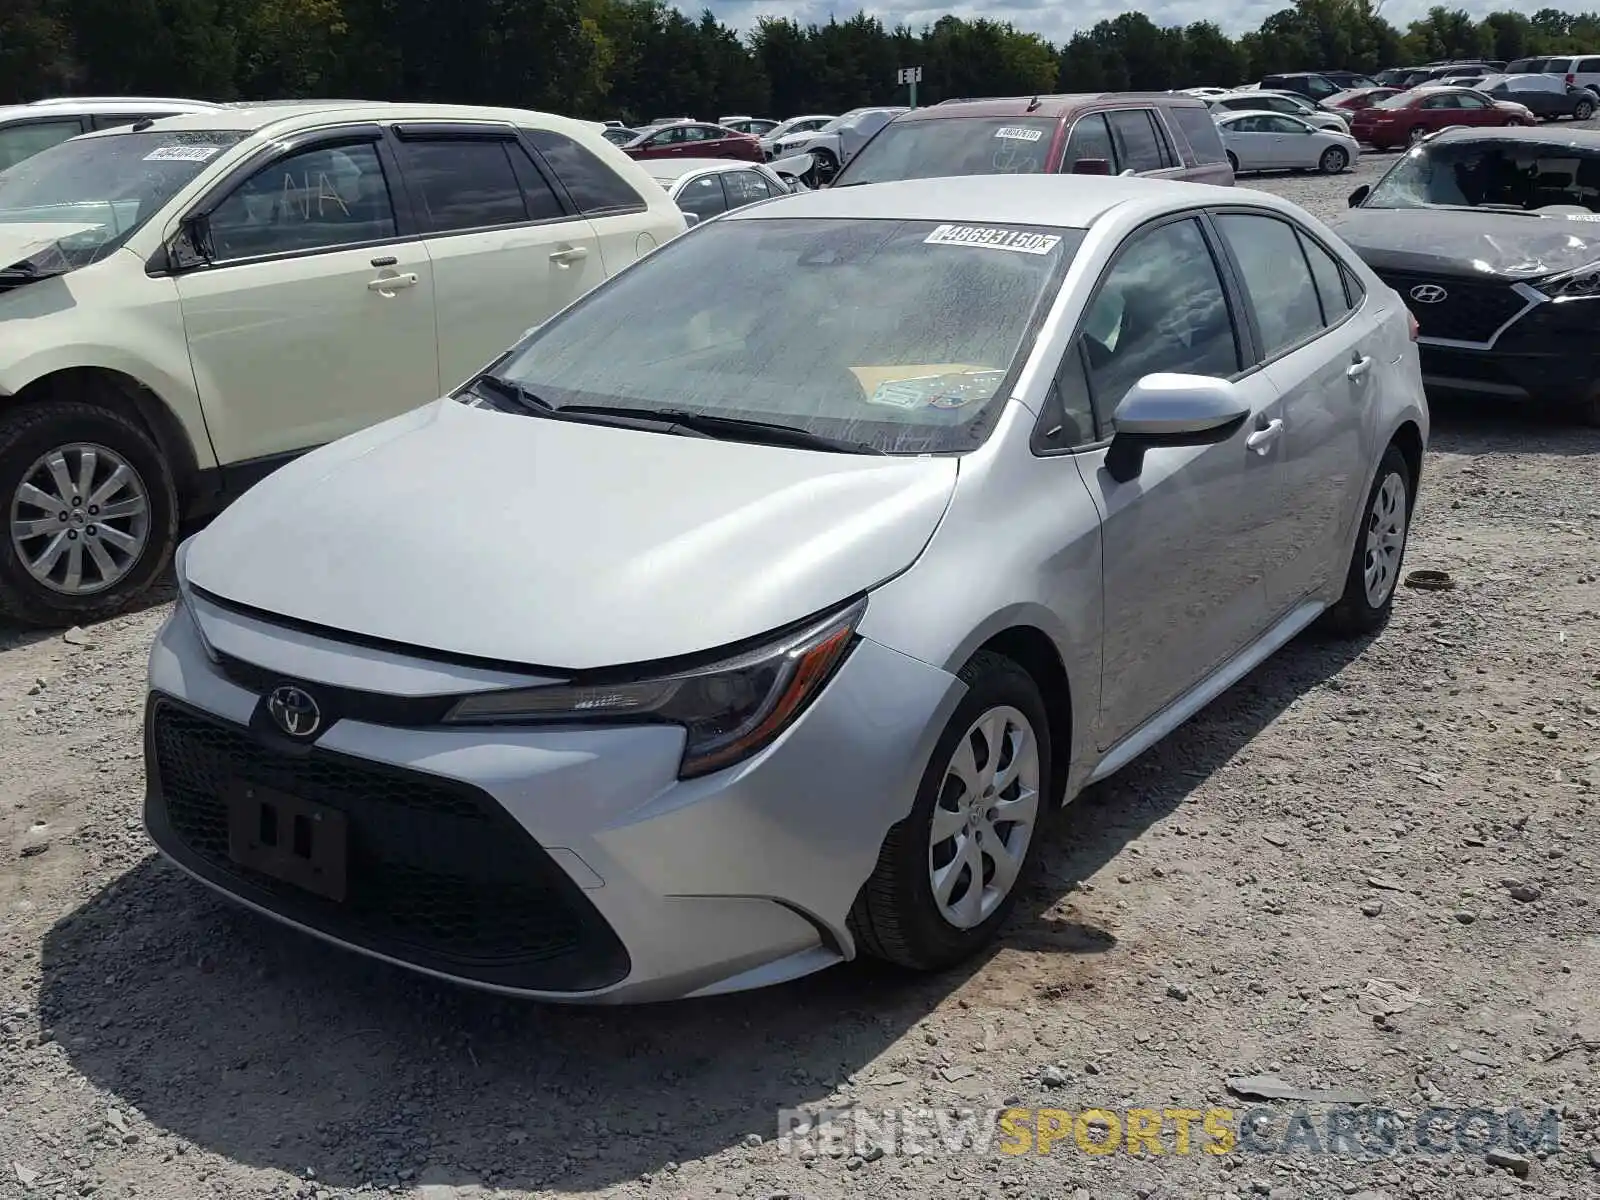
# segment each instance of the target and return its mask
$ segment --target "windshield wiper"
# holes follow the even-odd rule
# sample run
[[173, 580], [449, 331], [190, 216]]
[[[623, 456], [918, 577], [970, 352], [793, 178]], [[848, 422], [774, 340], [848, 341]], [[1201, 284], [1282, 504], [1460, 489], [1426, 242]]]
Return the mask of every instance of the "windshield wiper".
[[675, 428], [710, 437], [846, 453], [880, 455], [885, 452], [869, 444], [831, 437], [780, 423], [712, 415], [680, 409], [659, 409], [596, 405], [566, 405], [555, 411], [559, 414], [565, 413], [652, 419]]
[[516, 381], [486, 373], [473, 381], [468, 390], [489, 393], [486, 398], [511, 402], [525, 409], [545, 415], [554, 411], [554, 406]]

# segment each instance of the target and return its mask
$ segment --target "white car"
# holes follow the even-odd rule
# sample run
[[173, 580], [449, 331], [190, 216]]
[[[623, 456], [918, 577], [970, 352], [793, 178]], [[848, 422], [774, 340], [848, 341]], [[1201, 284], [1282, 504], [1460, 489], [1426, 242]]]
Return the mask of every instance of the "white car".
[[209, 102], [172, 98], [103, 96], [51, 98], [20, 105], [0, 106], [0, 170], [4, 170], [43, 150], [84, 133], [128, 125], [144, 120], [217, 109], [221, 106]]
[[726, 159], [644, 159], [641, 164], [694, 224], [732, 209], [791, 193], [795, 189], [769, 165]]
[[1318, 619], [1345, 636], [1379, 631], [1397, 592], [1429, 418], [1406, 304], [1323, 223], [1286, 200], [1249, 190], [1167, 180], [1036, 174], [893, 182], [809, 192], [743, 208], [695, 228], [546, 323], [456, 393], [311, 454], [249, 492], [179, 551], [177, 604], [149, 655], [144, 816], [151, 838], [180, 868], [237, 902], [329, 941], [445, 979], [557, 1001], [615, 1003], [723, 993], [778, 983], [863, 955], [935, 971], [977, 954], [1007, 923], [1053, 809], [1137, 758]]
[[814, 177], [820, 182], [831, 180], [861, 149], [875, 134], [897, 116], [910, 110], [904, 107], [866, 107], [851, 110], [811, 132], [787, 135], [774, 143], [773, 157], [782, 158], [805, 152], [811, 154], [815, 165]]
[[1291, 93], [1274, 91], [1252, 90], [1235, 92], [1206, 101], [1215, 117], [1224, 112], [1265, 111], [1296, 117], [1318, 128], [1339, 132], [1348, 132], [1349, 124], [1343, 117], [1320, 108], [1309, 100]]
[[82, 623], [115, 609], [148, 586], [170, 559], [180, 519], [205, 514], [295, 455], [430, 400], [467, 378], [519, 336], [686, 228], [684, 216], [642, 169], [583, 122], [520, 110], [413, 104], [311, 102], [216, 109], [67, 140], [0, 174], [0, 519], [0, 615], [39, 624]]
[[820, 129], [836, 118], [832, 115], [813, 114], [789, 118], [760, 138], [761, 148], [769, 159], [774, 158], [778, 143], [793, 135], [798, 135], [813, 132]]
[[1216, 118], [1216, 125], [1234, 172], [1294, 169], [1317, 169], [1326, 174], [1339, 174], [1351, 166], [1359, 159], [1359, 144], [1349, 133], [1317, 128], [1298, 118], [1268, 111], [1250, 112], [1229, 112]]

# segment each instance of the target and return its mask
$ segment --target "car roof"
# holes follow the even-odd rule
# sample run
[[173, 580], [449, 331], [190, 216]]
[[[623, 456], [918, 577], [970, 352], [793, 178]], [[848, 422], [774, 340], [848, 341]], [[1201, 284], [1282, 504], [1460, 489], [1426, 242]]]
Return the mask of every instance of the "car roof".
[[169, 110], [174, 113], [223, 111], [223, 106], [211, 102], [171, 98], [141, 97], [54, 97], [25, 104], [0, 106], [0, 121], [58, 115], [72, 116], [93, 114], [114, 115], [155, 115], [154, 110]]
[[[368, 101], [303, 101], [219, 106], [159, 119], [150, 127], [159, 131], [240, 131], [253, 134], [267, 129], [287, 133], [333, 121], [379, 121], [410, 120], [521, 123], [533, 119], [550, 128], [598, 133], [591, 123], [531, 110], [463, 105]], [[126, 128], [95, 132], [88, 137], [116, 136], [127, 132]]]
[[1170, 106], [1198, 106], [1202, 103], [1199, 97], [1166, 92], [1095, 92], [1079, 93], [1026, 95], [948, 101], [903, 113], [900, 122], [967, 117], [1035, 117], [1045, 119], [1059, 119], [1095, 105], [1107, 104], [1146, 105], [1158, 102]]
[[750, 169], [763, 165], [748, 161], [720, 158], [707, 158], [695, 159], [669, 159], [641, 160], [639, 164], [646, 172], [659, 181], [675, 180], [691, 173], [708, 172], [724, 172], [739, 169]]
[[1238, 188], [1179, 181], [1132, 177], [1038, 174], [1034, 175], [985, 175], [896, 181], [808, 191], [728, 214], [729, 219], [776, 219], [801, 218], [865, 219], [1035, 225], [1065, 228], [1087, 228], [1112, 208], [1134, 202], [1156, 213], [1204, 203], [1231, 204], [1254, 201], [1277, 207], [1282, 203], [1275, 198]]

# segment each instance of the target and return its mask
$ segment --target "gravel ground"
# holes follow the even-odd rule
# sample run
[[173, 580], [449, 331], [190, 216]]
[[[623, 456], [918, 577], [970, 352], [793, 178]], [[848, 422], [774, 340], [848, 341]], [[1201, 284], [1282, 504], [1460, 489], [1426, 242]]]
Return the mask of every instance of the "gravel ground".
[[[637, 1010], [563, 1010], [513, 1003], [419, 980], [293, 935], [219, 901], [155, 859], [141, 831], [139, 718], [145, 650], [167, 603], [66, 636], [0, 635], [0, 1196], [341, 1197], [387, 1189], [424, 1197], [600, 1195], [636, 1198], [876, 1196], [1110, 1198], [1600, 1196], [1600, 1108], [1591, 1088], [1600, 1051], [1600, 884], [1595, 803], [1600, 776], [1600, 433], [1483, 411], [1438, 410], [1408, 566], [1452, 572], [1456, 591], [1402, 591], [1389, 629], [1367, 645], [1300, 639], [1124, 774], [1082, 796], [1044, 845], [1043, 868], [995, 954], [964, 971], [920, 980], [857, 964], [763, 994]], [[1330, 1110], [1331, 1097], [1273, 1103], [1277, 1131], [1223, 1153], [1179, 1150], [1174, 1116], [1164, 1122], [1160, 1154], [1088, 1153], [1069, 1135], [1047, 1154], [1002, 1154], [999, 1141], [956, 1153], [924, 1135], [923, 1152], [777, 1139], [780, 1108], [980, 1110], [970, 1128], [993, 1133], [994, 1106], [1108, 1110], [1246, 1108], [1227, 1081], [1264, 1074], [1296, 1089], [1342, 1089], [1369, 1104]], [[1436, 1106], [1438, 1154], [1316, 1153], [1307, 1143], [1335, 1117], [1376, 1106], [1409, 1122]], [[1462, 1109], [1557, 1111], [1560, 1147], [1518, 1156], [1448, 1137]], [[1387, 160], [1367, 159], [1354, 178], [1283, 177], [1258, 182], [1330, 215]], [[1297, 1108], [1313, 1117], [1287, 1149], [1281, 1143]]]

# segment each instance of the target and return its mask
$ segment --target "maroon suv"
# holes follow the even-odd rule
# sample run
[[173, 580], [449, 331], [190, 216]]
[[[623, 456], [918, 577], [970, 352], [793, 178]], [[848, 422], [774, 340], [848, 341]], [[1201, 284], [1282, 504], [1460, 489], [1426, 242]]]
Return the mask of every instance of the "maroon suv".
[[1039, 173], [1128, 174], [1227, 185], [1235, 179], [1211, 114], [1201, 99], [1170, 93], [1101, 93], [952, 101], [904, 113], [884, 127], [837, 176], [832, 186], [899, 180], [983, 174]]

